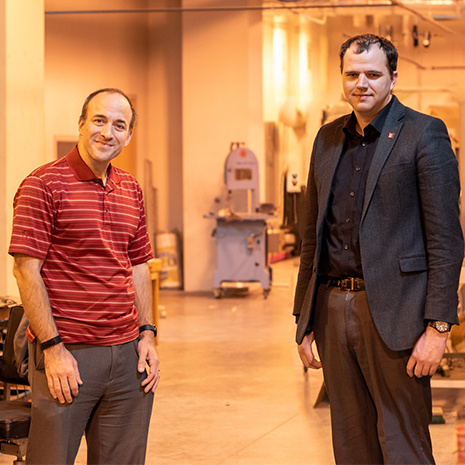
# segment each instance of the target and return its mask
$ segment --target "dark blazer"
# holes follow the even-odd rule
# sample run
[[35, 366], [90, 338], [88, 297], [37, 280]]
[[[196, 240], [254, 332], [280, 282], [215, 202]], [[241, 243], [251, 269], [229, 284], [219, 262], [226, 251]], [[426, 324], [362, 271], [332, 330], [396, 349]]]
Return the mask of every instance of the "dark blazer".
[[[360, 228], [360, 242], [362, 266], [368, 300], [375, 324], [384, 342], [393, 350], [411, 349], [425, 328], [426, 320], [433, 319], [457, 324], [457, 291], [463, 256], [463, 239], [459, 216], [459, 203], [460, 187], [457, 161], [445, 125], [441, 120], [415, 111], [403, 105], [393, 96], [394, 101], [387, 116], [368, 175]], [[297, 319], [296, 341], [300, 344], [306, 334], [312, 330], [317, 282], [323, 238], [323, 226], [328, 204], [333, 177], [341, 154], [345, 138], [342, 128], [350, 116], [346, 115], [322, 127], [314, 142], [307, 187], [307, 201], [302, 238], [301, 261], [295, 297], [294, 314]]]

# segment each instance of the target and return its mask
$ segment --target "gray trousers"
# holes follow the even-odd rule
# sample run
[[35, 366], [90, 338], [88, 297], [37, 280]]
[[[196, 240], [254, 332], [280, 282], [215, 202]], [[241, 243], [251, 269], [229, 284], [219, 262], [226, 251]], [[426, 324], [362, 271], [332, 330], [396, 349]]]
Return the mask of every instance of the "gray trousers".
[[410, 378], [405, 371], [411, 351], [392, 351], [383, 342], [373, 322], [365, 291], [351, 292], [321, 284], [318, 291], [314, 331], [318, 351], [322, 361], [325, 384], [330, 403], [333, 444], [336, 464], [434, 464], [429, 428], [432, 413], [430, 377]]
[[76, 359], [83, 383], [79, 388], [79, 393], [71, 404], [61, 404], [50, 396], [44, 369], [43, 354], [37, 342], [29, 343], [29, 376], [32, 394], [32, 418], [25, 461], [31, 465], [56, 465], [73, 464], [84, 432], [87, 443], [87, 464], [144, 464], [145, 458], [148, 432], [153, 402], [153, 393], [145, 394], [139, 385], [146, 375], [137, 373], [138, 354], [137, 349], [137, 340], [128, 343], [112, 346], [95, 346], [79, 344], [70, 344], [66, 346]]

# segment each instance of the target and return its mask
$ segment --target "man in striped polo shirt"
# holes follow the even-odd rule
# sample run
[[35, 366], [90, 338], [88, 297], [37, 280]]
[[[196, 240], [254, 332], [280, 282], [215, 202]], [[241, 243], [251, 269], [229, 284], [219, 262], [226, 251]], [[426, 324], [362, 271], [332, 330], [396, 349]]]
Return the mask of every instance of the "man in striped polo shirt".
[[29, 464], [73, 464], [84, 432], [87, 440], [88, 463], [111, 464], [129, 464], [144, 463], [154, 393], [159, 381], [159, 362], [155, 347], [150, 273], [147, 262], [153, 255], [148, 238], [141, 187], [131, 175], [111, 165], [112, 161], [131, 140], [136, 115], [130, 99], [120, 89], [100, 89], [86, 98], [79, 121], [79, 143], [67, 156], [36, 169], [21, 184], [15, 196], [13, 230], [9, 251], [14, 257], [14, 271], [25, 312], [29, 320], [29, 375], [32, 393], [32, 419], [26, 456]]

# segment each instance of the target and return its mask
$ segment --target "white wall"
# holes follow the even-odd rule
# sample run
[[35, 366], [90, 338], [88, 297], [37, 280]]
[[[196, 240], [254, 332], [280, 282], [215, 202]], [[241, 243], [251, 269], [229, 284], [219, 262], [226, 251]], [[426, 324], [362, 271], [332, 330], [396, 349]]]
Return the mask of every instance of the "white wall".
[[[211, 290], [212, 274], [216, 267], [216, 245], [211, 233], [215, 225], [213, 220], [205, 220], [202, 216], [214, 210], [214, 198], [222, 192], [224, 163], [232, 141], [243, 141], [258, 156], [263, 167], [264, 141], [261, 82], [261, 16], [259, 12], [230, 12], [183, 13], [183, 59], [182, 63], [183, 99], [183, 140], [184, 242], [185, 290]], [[199, 6], [206, 3], [199, 0], [184, 0], [183, 6]]]
[[[149, 32], [148, 36], [149, 44], [148, 85], [149, 126], [147, 131], [148, 147], [147, 158], [153, 160], [153, 180], [157, 190], [157, 216], [158, 232], [170, 232], [174, 230], [183, 231], [183, 219], [182, 196], [183, 192], [182, 175], [182, 85], [181, 63], [182, 42], [181, 13], [154, 13], [148, 16]], [[156, 5], [160, 7], [166, 6], [172, 8], [180, 6], [182, 0], [159, 0]]]
[[[146, 98], [147, 92], [147, 66], [148, 60], [147, 19], [144, 15], [132, 14], [46, 14], [45, 19], [45, 86], [46, 142], [47, 156], [51, 161], [55, 156], [55, 140], [57, 136], [78, 136], [77, 125], [78, 119], [84, 99], [94, 90], [104, 87], [118, 87], [135, 99], [139, 118], [136, 130], [138, 153], [143, 154], [147, 148], [146, 137], [148, 122]], [[95, 2], [81, 0], [74, 5], [70, 1], [66, 2], [66, 9], [85, 10], [95, 6]], [[59, 11], [64, 9], [63, 1], [46, 0], [46, 11]], [[123, 7], [127, 2], [119, 1], [110, 2], [113, 8]], [[131, 0], [134, 7], [143, 6], [145, 2]], [[141, 162], [137, 169], [139, 174], [144, 156], [140, 156]]]
[[12, 273], [13, 260], [7, 254], [11, 231], [13, 197], [22, 178], [36, 166], [44, 162], [44, 114], [43, 85], [44, 80], [43, 43], [43, 0], [3, 0], [0, 4], [0, 157], [0, 295], [19, 296]]

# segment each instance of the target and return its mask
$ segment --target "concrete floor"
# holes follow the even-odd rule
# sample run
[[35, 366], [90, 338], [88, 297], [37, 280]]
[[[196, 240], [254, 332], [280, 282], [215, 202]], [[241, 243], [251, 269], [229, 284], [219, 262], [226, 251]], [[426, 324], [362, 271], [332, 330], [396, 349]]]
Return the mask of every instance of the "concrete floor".
[[[147, 455], [147, 465], [325, 465], [334, 463], [331, 446], [328, 404], [313, 408], [323, 380], [321, 371], [304, 372], [296, 351], [294, 341], [294, 324], [291, 312], [298, 260], [294, 259], [273, 265], [273, 288], [268, 298], [264, 301], [260, 288], [251, 289], [248, 294], [231, 296], [216, 300], [210, 293], [188, 294], [178, 291], [161, 291], [161, 303], [167, 316], [159, 321], [159, 354], [161, 361], [162, 379], [155, 398]], [[442, 405], [445, 411], [446, 424], [431, 426], [436, 459], [439, 465], [457, 464], [455, 433], [456, 422], [454, 410], [456, 390], [452, 393], [437, 388], [434, 392], [435, 403]], [[85, 464], [85, 444], [78, 453], [77, 465]], [[0, 456], [0, 464], [11, 463], [11, 457]]]

